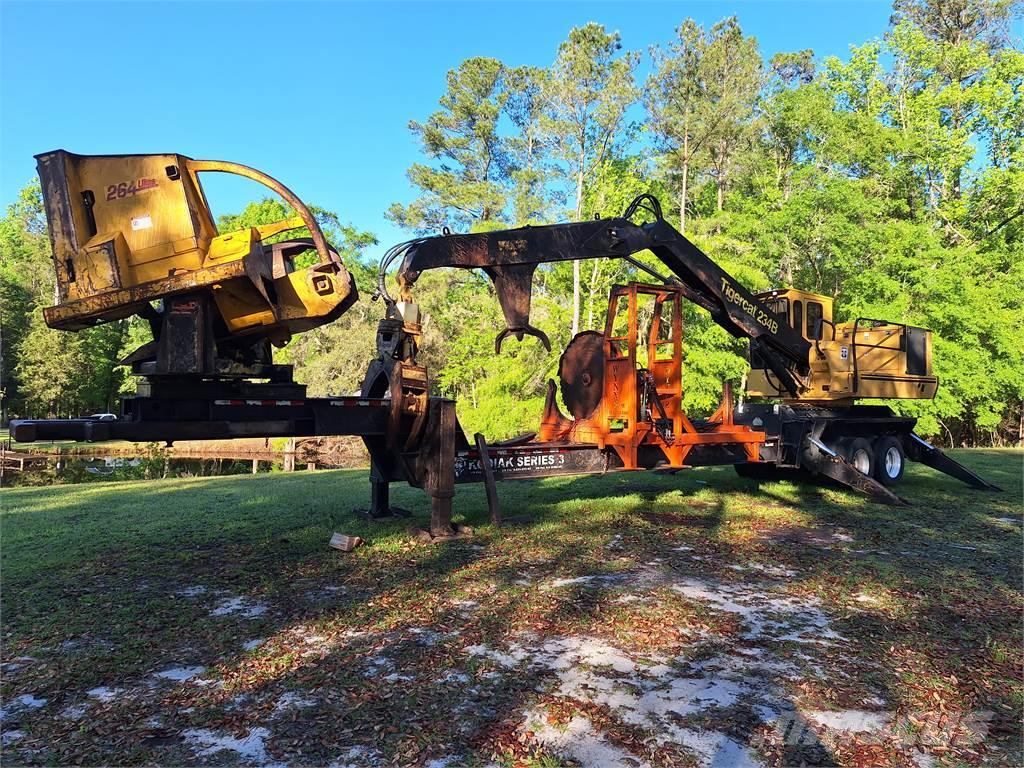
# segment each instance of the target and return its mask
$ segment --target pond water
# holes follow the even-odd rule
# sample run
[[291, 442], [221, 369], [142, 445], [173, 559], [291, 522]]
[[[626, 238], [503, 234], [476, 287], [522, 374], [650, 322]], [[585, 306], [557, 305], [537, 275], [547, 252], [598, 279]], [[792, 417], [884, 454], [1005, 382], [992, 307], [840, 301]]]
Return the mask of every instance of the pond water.
[[[253, 459], [144, 457], [100, 456], [81, 457], [72, 455], [49, 461], [47, 467], [21, 472], [6, 472], [3, 479], [3, 486], [33, 486], [87, 482], [212, 476], [249, 474], [254, 472]], [[272, 459], [258, 459], [258, 472], [279, 472], [283, 470], [283, 457], [279, 456]], [[306, 463], [296, 464], [296, 469], [306, 470]]]

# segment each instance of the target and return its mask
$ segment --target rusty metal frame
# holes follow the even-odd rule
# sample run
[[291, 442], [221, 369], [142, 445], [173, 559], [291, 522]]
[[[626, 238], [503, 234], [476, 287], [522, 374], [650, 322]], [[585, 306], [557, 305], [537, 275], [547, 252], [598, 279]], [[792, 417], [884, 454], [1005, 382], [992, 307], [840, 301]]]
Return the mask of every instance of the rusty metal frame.
[[[554, 382], [550, 384], [537, 442], [593, 444], [600, 448], [613, 450], [624, 469], [643, 469], [639, 454], [644, 446], [655, 447], [662, 454], [666, 469], [683, 468], [694, 447], [705, 445], [733, 446], [739, 448], [748, 462], [759, 462], [759, 449], [765, 438], [764, 433], [734, 422], [731, 387], [726, 383], [721, 403], [710, 419], [696, 427], [682, 408], [682, 321], [681, 302], [685, 289], [670, 285], [660, 286], [633, 282], [614, 286], [609, 296], [603, 343], [604, 357], [603, 393], [596, 412], [583, 419], [571, 420], [562, 415], [554, 399]], [[638, 298], [642, 295], [655, 296], [654, 320], [646, 338], [639, 339]], [[620, 298], [627, 298], [627, 336], [614, 335]], [[673, 308], [671, 338], [664, 342], [658, 340], [665, 305]], [[657, 400], [645, 409], [641, 384], [649, 375], [656, 383], [652, 395]], [[648, 369], [638, 368], [637, 351], [640, 342], [646, 344]], [[671, 420], [671, 431], [658, 430], [657, 418]], [[671, 356], [658, 355], [658, 347], [671, 343]]]

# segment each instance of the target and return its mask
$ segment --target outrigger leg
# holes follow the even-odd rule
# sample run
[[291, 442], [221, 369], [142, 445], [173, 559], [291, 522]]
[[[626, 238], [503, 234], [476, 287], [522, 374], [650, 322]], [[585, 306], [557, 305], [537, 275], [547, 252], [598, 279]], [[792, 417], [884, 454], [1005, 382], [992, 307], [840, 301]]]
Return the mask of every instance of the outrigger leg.
[[911, 506], [908, 502], [897, 495], [884, 485], [859, 471], [836, 452], [831, 449], [812, 433], [807, 438], [806, 444], [801, 458], [803, 467], [813, 472], [822, 474], [845, 486], [865, 494], [877, 502], [898, 506]]
[[985, 480], [975, 473], [953, 459], [938, 447], [933, 446], [914, 433], [910, 433], [909, 438], [904, 440], [904, 447], [908, 458], [921, 463], [979, 489], [995, 491], [1001, 491], [1001, 488]]

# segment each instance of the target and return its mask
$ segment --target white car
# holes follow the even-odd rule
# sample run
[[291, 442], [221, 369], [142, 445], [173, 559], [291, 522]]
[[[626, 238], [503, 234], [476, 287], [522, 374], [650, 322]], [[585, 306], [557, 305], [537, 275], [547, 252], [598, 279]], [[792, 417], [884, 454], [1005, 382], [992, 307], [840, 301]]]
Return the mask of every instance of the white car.
[[92, 415], [88, 418], [95, 420], [100, 421], [114, 421], [118, 419], [118, 415], [111, 413], [97, 413]]

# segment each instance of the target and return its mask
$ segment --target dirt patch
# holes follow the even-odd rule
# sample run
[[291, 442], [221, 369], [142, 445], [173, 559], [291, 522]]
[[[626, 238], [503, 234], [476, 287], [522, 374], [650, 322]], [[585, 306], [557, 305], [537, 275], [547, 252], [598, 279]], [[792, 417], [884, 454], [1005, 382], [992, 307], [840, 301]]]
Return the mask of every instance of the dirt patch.
[[811, 547], [821, 549], [830, 549], [839, 548], [850, 545], [855, 539], [850, 532], [839, 527], [775, 526], [758, 530], [758, 538], [775, 544], [799, 547]]

